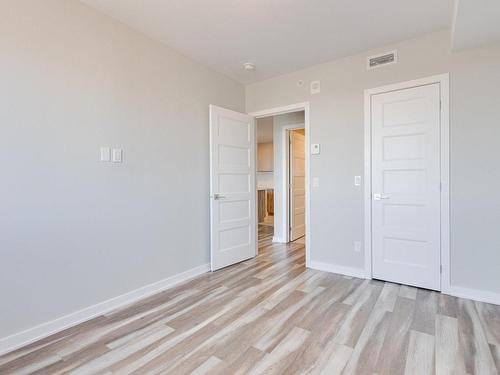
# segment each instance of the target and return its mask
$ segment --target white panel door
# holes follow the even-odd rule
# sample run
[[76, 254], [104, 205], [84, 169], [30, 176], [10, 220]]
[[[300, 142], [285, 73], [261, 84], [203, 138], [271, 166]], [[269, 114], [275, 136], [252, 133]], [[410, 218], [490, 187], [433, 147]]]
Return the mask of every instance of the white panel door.
[[372, 149], [372, 269], [374, 278], [436, 290], [440, 290], [440, 90], [440, 84], [423, 86], [373, 95], [371, 101]]
[[290, 131], [290, 159], [290, 170], [289, 174], [290, 178], [290, 207], [289, 211], [290, 215], [290, 240], [293, 241], [305, 235], [305, 136], [295, 131]]
[[256, 218], [255, 214], [256, 200], [255, 173], [255, 131], [254, 118], [245, 114], [232, 111], [215, 106], [210, 106], [210, 152], [211, 200], [211, 267], [212, 271], [252, 258], [256, 255]]

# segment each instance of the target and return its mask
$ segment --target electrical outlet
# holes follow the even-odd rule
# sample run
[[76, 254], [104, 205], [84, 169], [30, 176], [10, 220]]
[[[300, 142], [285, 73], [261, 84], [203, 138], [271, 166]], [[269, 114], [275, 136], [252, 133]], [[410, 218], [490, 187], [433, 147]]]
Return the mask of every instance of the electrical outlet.
[[359, 253], [360, 252], [362, 251], [362, 246], [361, 241], [354, 241], [354, 251]]

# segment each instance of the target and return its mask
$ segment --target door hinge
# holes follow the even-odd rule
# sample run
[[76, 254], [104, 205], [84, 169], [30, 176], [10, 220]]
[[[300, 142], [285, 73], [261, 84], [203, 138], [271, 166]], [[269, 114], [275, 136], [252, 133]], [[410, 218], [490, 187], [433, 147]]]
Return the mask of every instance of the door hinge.
[[444, 273], [443, 272], [443, 268], [441, 264], [440, 266], [440, 274]]
[[439, 108], [441, 112], [442, 110], [442, 100], [440, 100], [439, 103]]

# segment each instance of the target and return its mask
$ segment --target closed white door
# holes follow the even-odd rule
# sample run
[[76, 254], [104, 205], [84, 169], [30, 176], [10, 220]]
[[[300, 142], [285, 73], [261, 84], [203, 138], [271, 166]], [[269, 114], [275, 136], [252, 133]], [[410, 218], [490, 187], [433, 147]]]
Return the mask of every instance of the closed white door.
[[289, 149], [290, 153], [290, 174], [289, 172], [290, 180], [290, 207], [289, 211], [290, 215], [290, 240], [293, 241], [305, 235], [305, 135], [304, 135], [297, 131], [290, 131], [290, 145]]
[[256, 255], [256, 218], [255, 214], [256, 202], [255, 173], [255, 133], [254, 118], [248, 115], [232, 111], [215, 106], [210, 106], [210, 181], [211, 235], [211, 267], [212, 271], [252, 258]]
[[378, 94], [371, 97], [372, 153], [372, 270], [374, 278], [440, 291], [440, 118], [440, 83]]

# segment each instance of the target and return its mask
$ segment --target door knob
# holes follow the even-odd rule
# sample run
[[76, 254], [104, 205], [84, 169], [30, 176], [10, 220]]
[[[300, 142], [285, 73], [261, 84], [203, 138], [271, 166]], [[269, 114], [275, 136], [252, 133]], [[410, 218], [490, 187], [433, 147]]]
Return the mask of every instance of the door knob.
[[214, 200], [218, 200], [226, 198], [225, 196], [218, 194], [214, 194], [213, 196]]
[[373, 200], [379, 201], [380, 200], [385, 200], [390, 199], [390, 196], [388, 195], [383, 194], [379, 193], [374, 193], [373, 198]]

